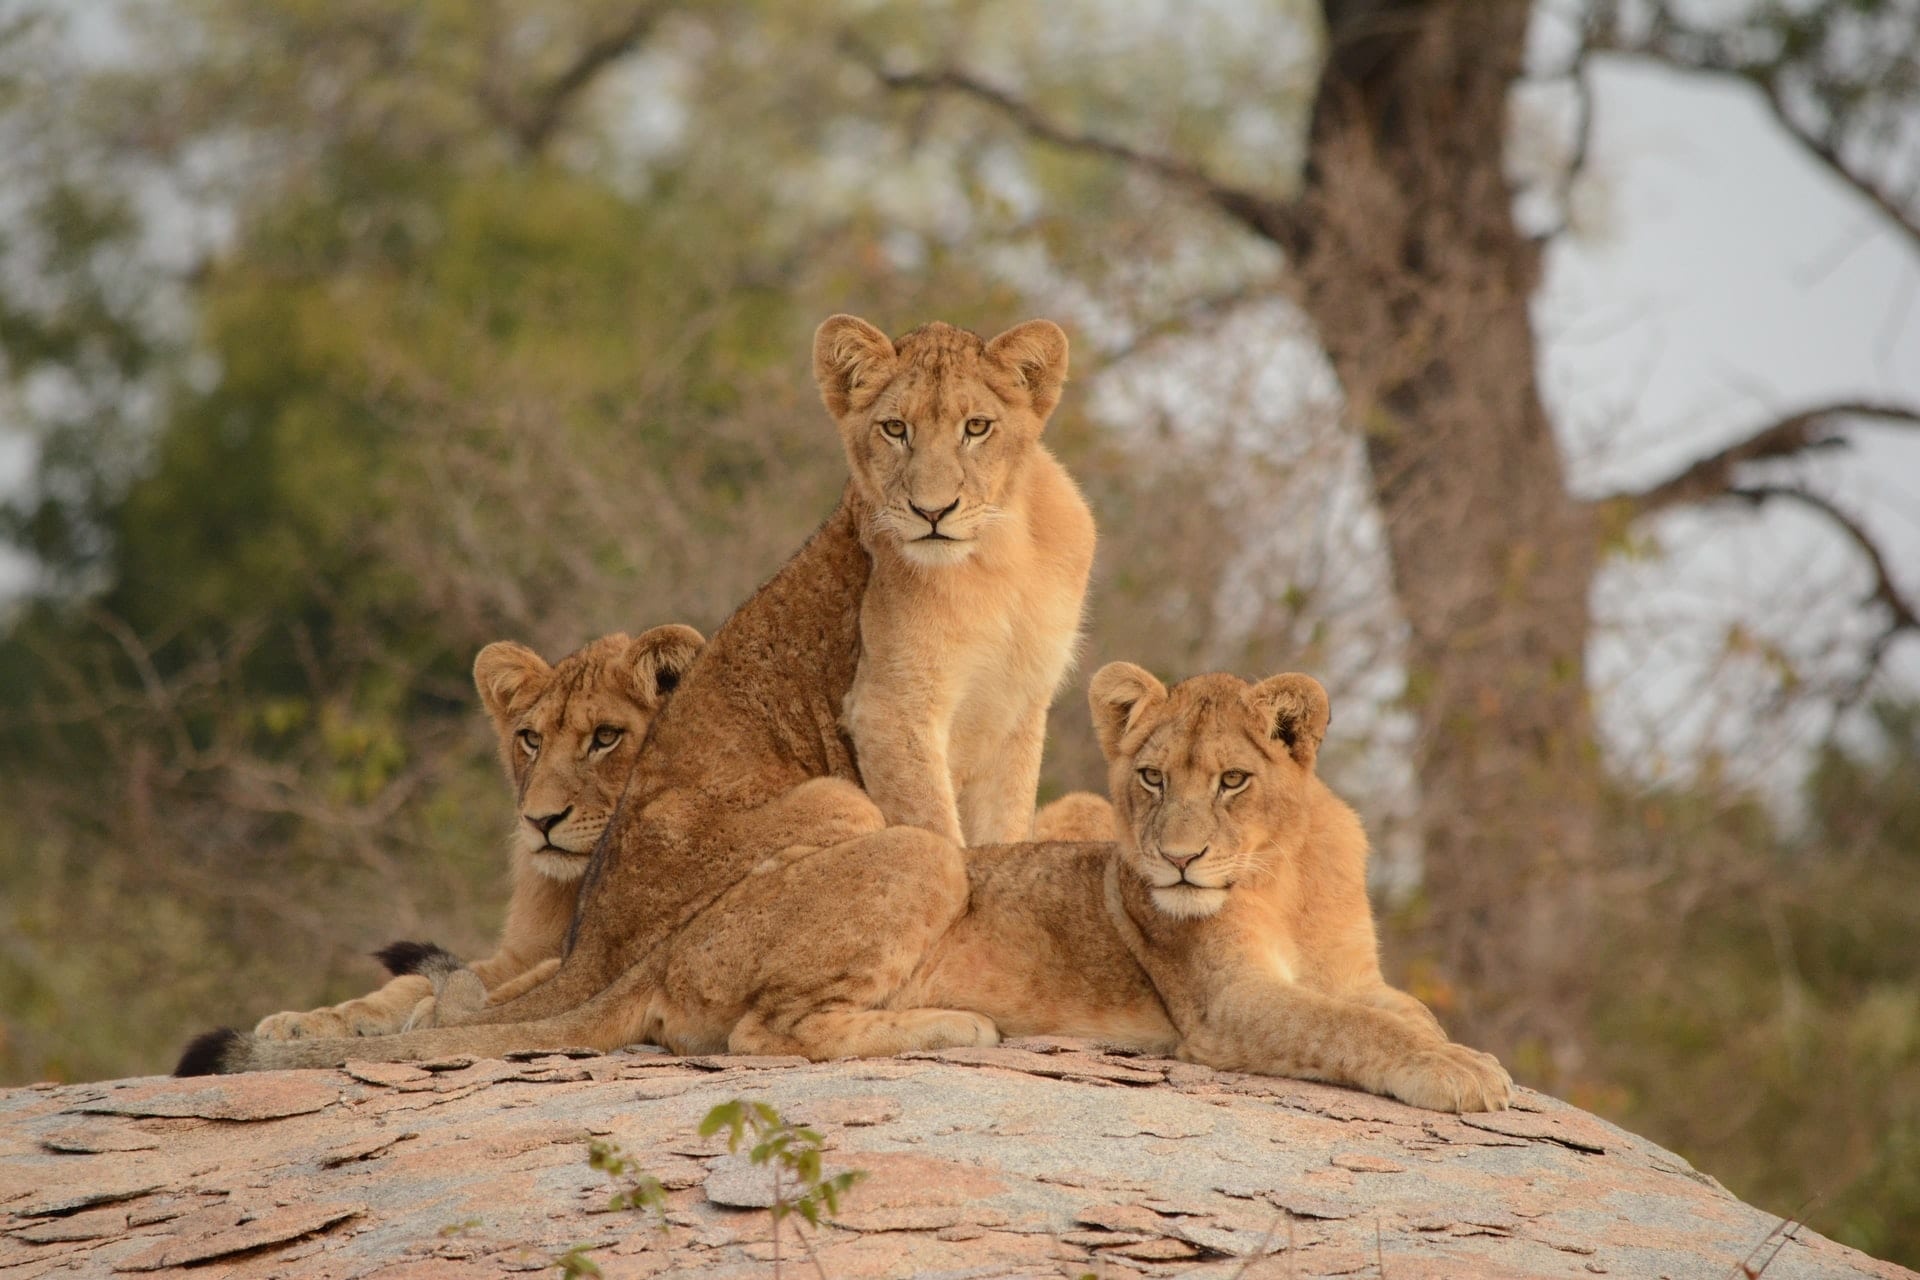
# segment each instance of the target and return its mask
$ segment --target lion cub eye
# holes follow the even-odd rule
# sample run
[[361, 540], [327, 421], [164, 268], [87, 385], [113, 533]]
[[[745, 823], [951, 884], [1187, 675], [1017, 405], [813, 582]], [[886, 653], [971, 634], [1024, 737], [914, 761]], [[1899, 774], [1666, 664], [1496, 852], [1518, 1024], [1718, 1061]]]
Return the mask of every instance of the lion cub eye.
[[965, 438], [977, 440], [984, 437], [990, 433], [994, 424], [992, 419], [981, 417], [975, 417], [967, 420], [964, 428]]
[[1251, 776], [1248, 772], [1240, 770], [1228, 770], [1221, 775], [1219, 785], [1222, 792], [1234, 791], [1244, 786]]
[[904, 441], [908, 435], [908, 426], [904, 421], [896, 418], [891, 418], [880, 421], [879, 425], [882, 432], [890, 439], [897, 441]]
[[608, 725], [600, 725], [595, 729], [592, 740], [594, 750], [605, 750], [616, 744], [624, 735], [624, 730], [616, 726]]
[[1164, 776], [1160, 770], [1150, 767], [1142, 767], [1137, 772], [1138, 776], [1143, 785], [1150, 790], [1158, 791], [1163, 784]]
[[521, 729], [516, 736], [521, 746], [529, 756], [537, 755], [541, 745], [542, 739], [540, 734], [530, 729]]

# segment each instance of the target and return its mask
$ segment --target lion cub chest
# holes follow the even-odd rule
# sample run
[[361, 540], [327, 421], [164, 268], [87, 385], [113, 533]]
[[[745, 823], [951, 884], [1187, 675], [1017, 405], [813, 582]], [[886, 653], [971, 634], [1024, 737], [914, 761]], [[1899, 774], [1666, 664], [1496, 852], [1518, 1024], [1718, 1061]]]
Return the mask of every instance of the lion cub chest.
[[861, 611], [861, 657], [843, 707], [843, 720], [855, 745], [864, 786], [890, 823], [921, 826], [970, 845], [1029, 839], [1047, 707], [1073, 661], [1093, 546], [1092, 517], [1062, 471], [1048, 518], [997, 531], [996, 546], [957, 565], [930, 569], [878, 550]]

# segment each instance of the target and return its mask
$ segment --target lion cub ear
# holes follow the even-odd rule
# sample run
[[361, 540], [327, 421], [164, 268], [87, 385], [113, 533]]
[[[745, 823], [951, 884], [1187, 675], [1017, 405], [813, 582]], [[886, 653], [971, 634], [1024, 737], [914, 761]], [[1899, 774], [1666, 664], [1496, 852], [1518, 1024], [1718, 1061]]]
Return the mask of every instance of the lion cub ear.
[[635, 676], [637, 688], [645, 705], [656, 705], [676, 688], [705, 644], [704, 637], [694, 628], [678, 624], [668, 624], [647, 630], [630, 642], [625, 656]]
[[846, 314], [835, 314], [822, 323], [816, 331], [813, 350], [814, 375], [827, 410], [836, 420], [846, 414], [855, 400], [878, 389], [891, 373], [898, 353], [885, 333], [862, 319]]
[[1251, 687], [1248, 699], [1268, 724], [1270, 737], [1283, 743], [1294, 759], [1304, 767], [1311, 769], [1330, 722], [1330, 699], [1323, 686], [1314, 678], [1297, 672], [1272, 676]]
[[486, 710], [496, 721], [504, 721], [539, 695], [552, 671], [548, 663], [526, 646], [510, 641], [498, 641], [485, 646], [477, 656], [473, 670], [474, 684]]
[[1036, 319], [1011, 328], [986, 344], [986, 355], [1012, 369], [1020, 378], [1029, 393], [1033, 412], [1044, 421], [1057, 403], [1068, 371], [1068, 340], [1063, 330], [1050, 320]]
[[1089, 685], [1089, 702], [1094, 725], [1103, 755], [1109, 762], [1118, 756], [1123, 740], [1147, 712], [1164, 701], [1167, 695], [1166, 687], [1149, 672], [1131, 663], [1115, 662], [1102, 667], [1092, 678]]

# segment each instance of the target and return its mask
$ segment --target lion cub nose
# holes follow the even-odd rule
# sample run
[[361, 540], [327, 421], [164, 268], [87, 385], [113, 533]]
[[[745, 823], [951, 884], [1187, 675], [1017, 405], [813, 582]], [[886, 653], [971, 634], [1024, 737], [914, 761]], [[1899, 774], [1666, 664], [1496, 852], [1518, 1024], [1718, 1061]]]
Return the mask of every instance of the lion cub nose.
[[928, 523], [930, 527], [937, 528], [938, 522], [956, 509], [959, 504], [959, 499], [957, 498], [938, 511], [928, 510], [911, 501], [907, 504], [915, 513]]
[[1203, 846], [1195, 851], [1181, 851], [1162, 847], [1161, 856], [1167, 861], [1183, 872], [1190, 865], [1204, 856], [1210, 846]]
[[572, 805], [557, 812], [538, 816], [530, 814], [525, 815], [527, 822], [544, 836], [550, 835], [553, 829], [561, 823], [571, 814]]

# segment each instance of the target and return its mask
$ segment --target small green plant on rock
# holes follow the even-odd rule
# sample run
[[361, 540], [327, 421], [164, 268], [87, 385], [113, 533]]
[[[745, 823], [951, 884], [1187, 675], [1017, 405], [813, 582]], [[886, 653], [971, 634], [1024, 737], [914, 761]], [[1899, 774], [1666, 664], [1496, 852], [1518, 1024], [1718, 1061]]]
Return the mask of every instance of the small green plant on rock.
[[[747, 1157], [753, 1165], [770, 1167], [773, 1179], [772, 1234], [774, 1274], [780, 1276], [780, 1223], [793, 1214], [817, 1227], [823, 1215], [837, 1214], [840, 1197], [865, 1176], [864, 1170], [848, 1170], [823, 1178], [823, 1136], [811, 1128], [792, 1124], [769, 1104], [736, 1099], [712, 1108], [698, 1128], [703, 1138], [726, 1131], [729, 1151], [736, 1153], [751, 1139]], [[825, 1275], [804, 1231], [795, 1223], [794, 1232], [823, 1280]]]
[[588, 1159], [591, 1167], [604, 1173], [616, 1182], [616, 1189], [608, 1204], [608, 1211], [632, 1210], [653, 1212], [659, 1220], [660, 1227], [665, 1228], [666, 1191], [658, 1179], [642, 1171], [638, 1163], [626, 1158], [617, 1144], [595, 1139], [590, 1143]]
[[589, 1255], [591, 1246], [585, 1245], [575, 1245], [554, 1259], [553, 1265], [559, 1269], [564, 1280], [581, 1280], [585, 1278], [600, 1278], [604, 1274], [599, 1266]]
[[[591, 1167], [604, 1173], [616, 1184], [607, 1206], [608, 1213], [626, 1210], [650, 1212], [656, 1217], [659, 1229], [666, 1231], [666, 1190], [657, 1178], [644, 1172], [636, 1161], [628, 1159], [617, 1144], [595, 1138], [588, 1145], [588, 1162]], [[599, 1277], [604, 1273], [590, 1255], [592, 1245], [578, 1244], [556, 1256], [551, 1265], [559, 1269], [564, 1280], [581, 1280], [585, 1277]]]

